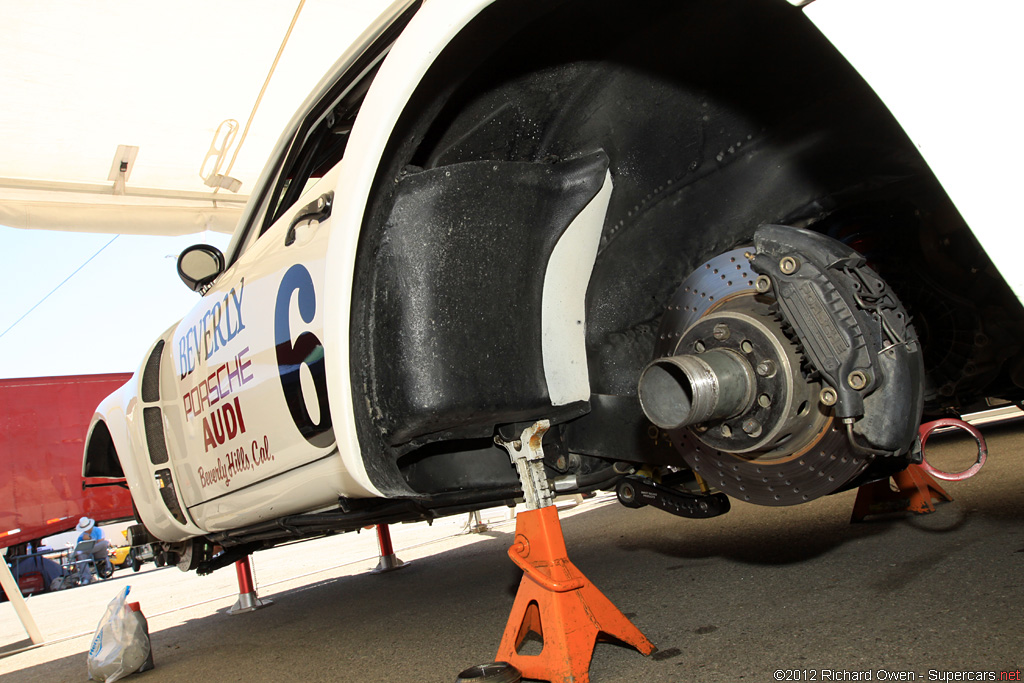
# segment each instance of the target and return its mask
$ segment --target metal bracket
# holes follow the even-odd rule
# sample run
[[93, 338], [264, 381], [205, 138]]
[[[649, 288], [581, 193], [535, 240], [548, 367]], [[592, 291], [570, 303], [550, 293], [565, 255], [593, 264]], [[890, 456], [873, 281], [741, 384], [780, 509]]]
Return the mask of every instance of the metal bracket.
[[550, 427], [550, 420], [540, 420], [524, 430], [518, 440], [506, 441], [499, 434], [494, 437], [495, 443], [508, 451], [512, 463], [516, 467], [522, 487], [527, 509], [532, 510], [553, 505], [554, 496], [548, 482], [544, 469], [542, 439]]
[[618, 499], [622, 505], [632, 508], [639, 508], [649, 505], [678, 516], [690, 518], [709, 518], [724, 514], [730, 510], [730, 500], [724, 493], [716, 493], [708, 495], [699, 495], [665, 486], [639, 476], [626, 476], [619, 480], [616, 489]]

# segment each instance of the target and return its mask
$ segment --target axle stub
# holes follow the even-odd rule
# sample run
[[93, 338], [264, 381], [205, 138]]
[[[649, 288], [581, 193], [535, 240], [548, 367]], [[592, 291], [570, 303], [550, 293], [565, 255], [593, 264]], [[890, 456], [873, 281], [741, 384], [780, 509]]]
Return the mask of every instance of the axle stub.
[[753, 400], [754, 382], [753, 372], [748, 362], [740, 355], [729, 349], [721, 348], [697, 355], [680, 355], [657, 359], [649, 364], [642, 373], [638, 387], [638, 396], [644, 411], [656, 425], [664, 429], [675, 429], [708, 421], [734, 417], [745, 411]]

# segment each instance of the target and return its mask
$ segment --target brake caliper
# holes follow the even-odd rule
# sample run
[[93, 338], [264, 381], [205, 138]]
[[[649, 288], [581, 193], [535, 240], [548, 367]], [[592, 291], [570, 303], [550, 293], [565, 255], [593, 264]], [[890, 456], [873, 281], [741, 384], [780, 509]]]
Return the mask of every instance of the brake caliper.
[[923, 403], [921, 350], [907, 313], [887, 284], [868, 267], [863, 257], [838, 241], [803, 229], [768, 224], [755, 231], [754, 246], [722, 253], [697, 267], [682, 284], [668, 306], [659, 331], [654, 360], [643, 370], [637, 387], [641, 406], [650, 420], [668, 432], [684, 460], [712, 486], [742, 500], [767, 505], [792, 505], [835, 492], [857, 479], [875, 459], [904, 454], [913, 447]]
[[[888, 285], [868, 267], [863, 256], [836, 240], [814, 232], [786, 226], [767, 225], [757, 229], [754, 239], [756, 251], [751, 263], [753, 270], [769, 278], [780, 313], [798, 338], [809, 375], [819, 374], [824, 384], [821, 391], [822, 403], [834, 403], [834, 416], [844, 424], [853, 449], [881, 455], [897, 454], [908, 450], [915, 439], [923, 404], [923, 362], [920, 347], [906, 311]], [[857, 435], [871, 446], [866, 448], [858, 442]]]

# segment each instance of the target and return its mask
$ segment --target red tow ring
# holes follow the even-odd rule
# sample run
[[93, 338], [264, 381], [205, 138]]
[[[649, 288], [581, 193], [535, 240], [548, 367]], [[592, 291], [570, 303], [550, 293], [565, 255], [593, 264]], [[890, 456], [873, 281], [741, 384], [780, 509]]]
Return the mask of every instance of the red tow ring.
[[[958, 481], [971, 477], [981, 469], [987, 457], [987, 447], [983, 436], [975, 427], [958, 419], [945, 418], [921, 425], [918, 431], [922, 449], [922, 462], [918, 465], [910, 464], [904, 470], [894, 473], [891, 478], [892, 484], [889, 479], [871, 482], [859, 488], [850, 522], [857, 523], [870, 516], [906, 512], [917, 514], [927, 514], [935, 511], [934, 502], [951, 501], [952, 497], [935, 480]], [[975, 464], [961, 473], [949, 473], [938, 469], [928, 463], [925, 457], [925, 444], [929, 436], [938, 429], [960, 428], [968, 432], [975, 438], [978, 445], [978, 454]]]
[[[987, 445], [983, 436], [978, 429], [968, 423], [958, 419], [950, 418], [944, 418], [921, 425], [919, 429], [919, 437], [921, 442], [922, 460], [919, 467], [935, 478], [946, 481], [962, 481], [975, 475], [983, 466], [987, 457]], [[978, 451], [976, 462], [970, 468], [958, 473], [951, 473], [940, 470], [929, 464], [925, 455], [925, 445], [928, 438], [934, 431], [945, 428], [959, 428], [971, 434], [977, 443]]]

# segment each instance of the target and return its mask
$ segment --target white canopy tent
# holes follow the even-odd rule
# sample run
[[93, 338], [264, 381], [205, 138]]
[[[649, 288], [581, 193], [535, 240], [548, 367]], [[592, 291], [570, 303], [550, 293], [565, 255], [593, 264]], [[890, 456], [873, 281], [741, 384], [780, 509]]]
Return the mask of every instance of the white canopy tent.
[[[175, 276], [175, 256], [187, 245], [203, 241], [224, 248], [235, 226], [248, 195], [289, 119], [338, 57], [393, 0], [224, 0], [215, 3], [106, 0], [40, 0], [32, 2], [0, 0], [0, 270], [4, 283], [0, 306], [0, 378], [131, 371], [158, 334], [195, 304], [196, 298]], [[226, 123], [217, 144], [226, 148], [215, 173], [216, 159], [205, 159], [224, 120], [237, 121], [231, 145], [223, 145]], [[216, 174], [241, 181], [218, 183]]]
[[[205, 231], [231, 232], [252, 187], [282, 129], [301, 102], [345, 48], [390, 0], [225, 0], [215, 3], [186, 0], [176, 3], [66, 0], [0, 1], [0, 225], [19, 228], [132, 234], [177, 235]], [[221, 122], [230, 119], [237, 122], [234, 139], [221, 158], [220, 174], [242, 181], [238, 192], [206, 185], [200, 171]], [[243, 131], [292, 21], [293, 27], [243, 142]], [[210, 177], [216, 158], [207, 159], [203, 175]], [[227, 123], [217, 142], [223, 144]]]

